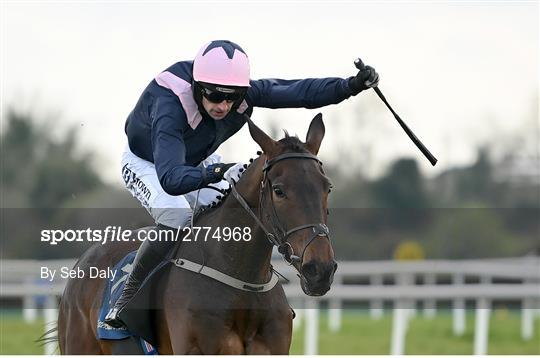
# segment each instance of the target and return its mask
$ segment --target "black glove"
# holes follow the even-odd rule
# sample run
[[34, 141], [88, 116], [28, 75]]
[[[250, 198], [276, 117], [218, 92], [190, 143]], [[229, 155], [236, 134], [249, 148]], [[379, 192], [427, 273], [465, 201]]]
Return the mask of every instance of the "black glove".
[[205, 184], [212, 183], [216, 183], [223, 180], [223, 176], [227, 170], [237, 163], [227, 163], [229, 164], [221, 163], [216, 163], [210, 165], [203, 170], [203, 180]]
[[365, 66], [363, 70], [359, 71], [357, 75], [349, 79], [349, 87], [351, 90], [353, 95], [357, 94], [364, 90], [377, 86], [379, 81], [379, 76], [373, 67], [369, 66]]

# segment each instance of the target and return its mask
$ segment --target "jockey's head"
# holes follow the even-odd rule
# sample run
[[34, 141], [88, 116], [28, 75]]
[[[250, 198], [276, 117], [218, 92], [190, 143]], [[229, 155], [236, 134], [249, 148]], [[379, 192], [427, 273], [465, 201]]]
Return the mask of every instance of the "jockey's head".
[[240, 46], [230, 41], [224, 40], [219, 40], [208, 43], [201, 48], [194, 60], [193, 65], [193, 90], [194, 98], [201, 112], [205, 111], [213, 118], [217, 120], [222, 119], [232, 110], [237, 108], [242, 102], [249, 86], [250, 74], [250, 67], [248, 57]]

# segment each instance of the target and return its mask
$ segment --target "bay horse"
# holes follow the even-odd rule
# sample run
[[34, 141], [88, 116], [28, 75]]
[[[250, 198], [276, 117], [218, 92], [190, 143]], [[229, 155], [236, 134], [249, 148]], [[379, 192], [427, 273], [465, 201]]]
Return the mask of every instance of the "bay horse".
[[[239, 180], [229, 191], [216, 207], [206, 209], [193, 222], [197, 227], [222, 228], [243, 228], [243, 233], [250, 232], [250, 240], [228, 241], [213, 239], [182, 242], [177, 251], [152, 282], [152, 308], [156, 310], [152, 326], [156, 338], [154, 344], [159, 354], [288, 354], [291, 342], [293, 312], [271, 266], [272, 249], [275, 244], [283, 256], [297, 270], [302, 289], [307, 295], [316, 296], [324, 295], [330, 288], [337, 265], [326, 225], [327, 219], [327, 200], [331, 185], [322, 168], [322, 164], [316, 156], [325, 133], [322, 115], [318, 114], [311, 122], [305, 143], [290, 135], [276, 142], [247, 118], [250, 134], [263, 153], [249, 165]], [[62, 354], [99, 354], [138, 353], [121, 350], [123, 341], [102, 340], [96, 339], [97, 321], [105, 279], [69, 279], [60, 302], [58, 325], [59, 348]], [[108, 243], [91, 247], [77, 262], [76, 267], [86, 271], [91, 267], [105, 268], [114, 266], [121, 258], [138, 247], [138, 242]]]

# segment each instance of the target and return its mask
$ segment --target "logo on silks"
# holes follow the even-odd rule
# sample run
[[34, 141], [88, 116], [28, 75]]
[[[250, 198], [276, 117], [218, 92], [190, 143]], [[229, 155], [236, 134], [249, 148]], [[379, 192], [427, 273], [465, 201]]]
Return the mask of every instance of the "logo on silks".
[[134, 181], [136, 176], [135, 177], [135, 173], [128, 168], [127, 164], [123, 167], [122, 176], [124, 181], [126, 185]]
[[137, 196], [143, 196], [141, 197], [147, 200], [150, 200], [151, 195], [151, 191], [146, 187], [145, 183], [138, 178], [135, 178], [134, 185], [134, 191], [136, 192]]
[[227, 93], [235, 93], [236, 91], [235, 89], [222, 87], [219, 86], [215, 86], [214, 89], [220, 92]]

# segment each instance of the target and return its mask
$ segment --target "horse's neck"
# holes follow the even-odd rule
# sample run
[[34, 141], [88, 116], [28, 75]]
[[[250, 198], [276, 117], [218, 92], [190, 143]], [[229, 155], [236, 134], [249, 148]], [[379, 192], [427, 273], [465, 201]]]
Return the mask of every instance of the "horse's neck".
[[[212, 227], [212, 233], [219, 228], [221, 232], [222, 240], [216, 238], [210, 239], [205, 243], [205, 257], [209, 266], [242, 280], [254, 283], [266, 282], [269, 278], [272, 247], [255, 221], [240, 204], [233, 194], [230, 194], [219, 207], [209, 214], [207, 218], [202, 218], [201, 222]], [[259, 194], [262, 172], [263, 159], [259, 158], [248, 168], [237, 185], [237, 190], [252, 208], [256, 215], [259, 202]], [[224, 241], [224, 230], [240, 233], [241, 240], [237, 241], [232, 238], [228, 241]]]

